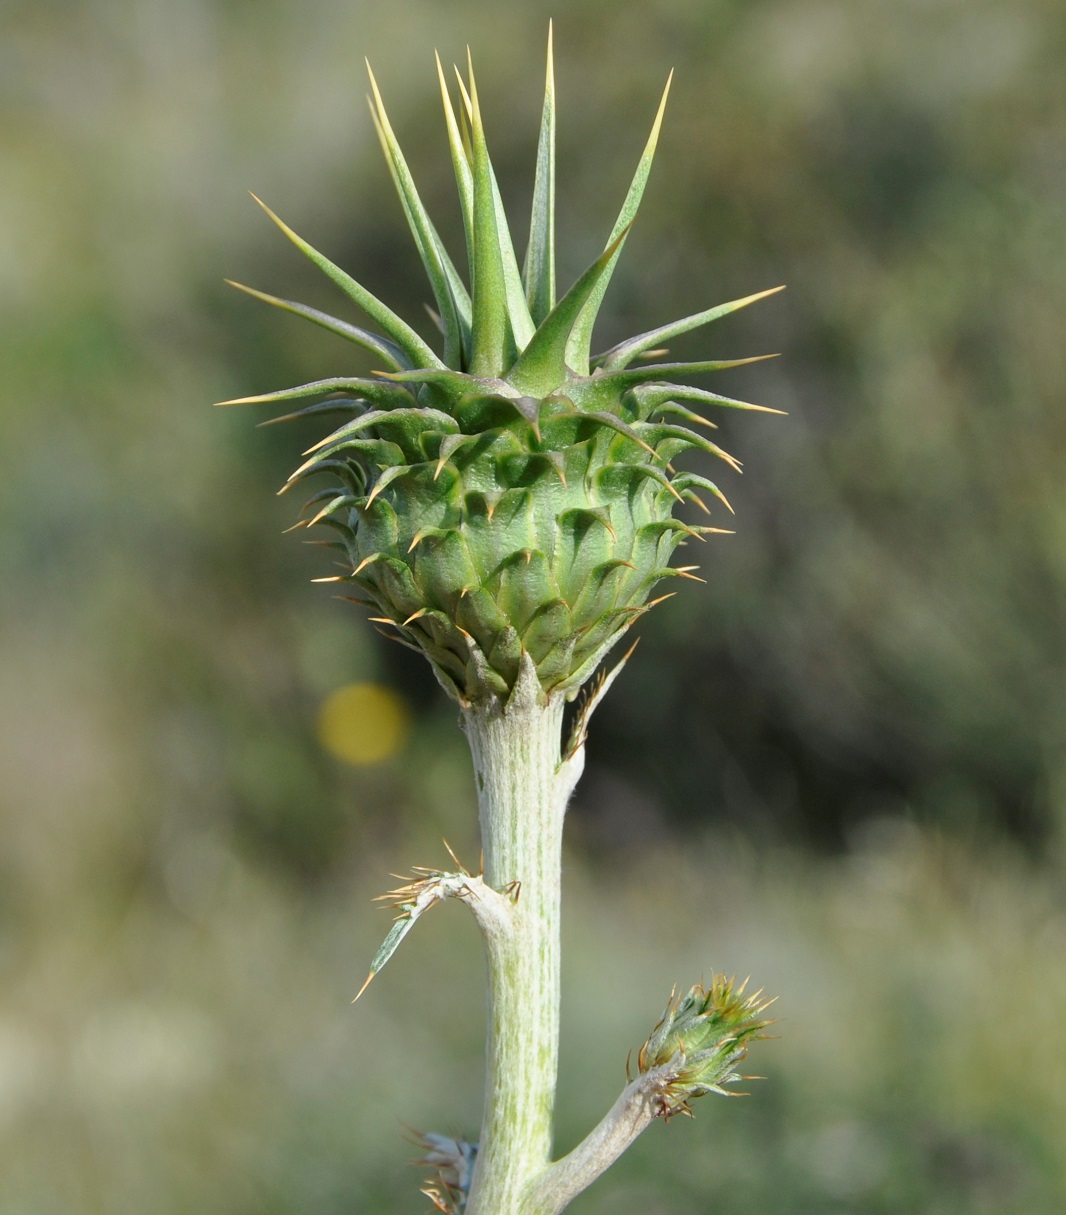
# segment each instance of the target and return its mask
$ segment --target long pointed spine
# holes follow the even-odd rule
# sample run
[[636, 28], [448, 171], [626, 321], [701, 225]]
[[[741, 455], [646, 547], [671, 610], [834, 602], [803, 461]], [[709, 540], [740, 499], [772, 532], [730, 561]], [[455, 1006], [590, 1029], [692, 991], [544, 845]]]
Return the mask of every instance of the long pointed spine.
[[497, 377], [512, 363], [517, 350], [506, 304], [506, 292], [495, 201], [492, 190], [489, 159], [474, 80], [471, 72], [470, 81], [470, 113], [473, 171], [472, 321], [472, 341], [471, 372], [476, 376]]
[[387, 333], [394, 343], [404, 351], [412, 365], [442, 366], [441, 361], [415, 330], [370, 292], [291, 229], [263, 202], [253, 194], [253, 198], [268, 216], [298, 249], [333, 281], [338, 287]]
[[624, 369], [636, 358], [648, 351], [659, 348], [667, 342], [784, 290], [782, 285], [716, 306], [636, 336], [616, 346], [595, 361], [605, 372]]
[[260, 301], [308, 320], [315, 324], [368, 350], [393, 368], [399, 370], [410, 366], [407, 354], [399, 345], [309, 306], [265, 293], [232, 280], [226, 279], [228, 285]]
[[545, 92], [538, 146], [529, 240], [525, 263], [526, 296], [533, 321], [538, 327], [556, 305], [555, 249], [556, 116], [552, 29], [549, 23]]
[[387, 115], [374, 74], [367, 62], [367, 69], [372, 90], [371, 115], [411, 232], [431, 285], [445, 336], [444, 361], [448, 366], [457, 366], [463, 344], [463, 328], [470, 329], [470, 302], [467, 292], [422, 203], [412, 176]]
[[[651, 169], [673, 76], [672, 70], [667, 80], [650, 134], [625, 200], [607, 243], [608, 247], [631, 225], [637, 213]], [[580, 374], [588, 374], [592, 332], [598, 312], [622, 247], [621, 243], [616, 250], [610, 267], [585, 307], [571, 335], [567, 348], [567, 364]]]
[[546, 395], [561, 385], [567, 377], [566, 350], [568, 341], [587, 301], [595, 294], [604, 276], [610, 272], [610, 267], [627, 233], [626, 228], [593, 264], [586, 270], [554, 308], [537, 330], [533, 338], [508, 374], [508, 381], [521, 390], [529, 393]]

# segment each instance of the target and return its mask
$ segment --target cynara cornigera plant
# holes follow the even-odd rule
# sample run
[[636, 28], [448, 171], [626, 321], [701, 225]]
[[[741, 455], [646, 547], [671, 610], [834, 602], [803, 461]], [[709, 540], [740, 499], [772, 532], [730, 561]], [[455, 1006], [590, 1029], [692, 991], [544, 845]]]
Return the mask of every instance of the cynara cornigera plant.
[[[370, 351], [381, 366], [370, 378], [335, 376], [242, 402], [311, 401], [292, 416], [342, 415], [342, 424], [314, 448], [289, 481], [328, 473], [330, 483], [311, 497], [303, 524], [332, 527], [345, 572], [323, 580], [346, 584], [396, 638], [423, 653], [460, 711], [475, 763], [484, 872], [422, 870], [392, 895], [400, 913], [370, 972], [376, 974], [420, 914], [442, 898], [457, 897], [471, 908], [482, 930], [489, 964], [490, 1005], [486, 1103], [478, 1146], [437, 1135], [425, 1136], [426, 1160], [437, 1172], [428, 1194], [442, 1210], [470, 1215], [554, 1215], [596, 1178], [654, 1118], [687, 1111], [691, 1099], [740, 1079], [735, 1069], [765, 1027], [764, 1002], [718, 975], [671, 1004], [638, 1056], [639, 1071], [600, 1125], [568, 1156], [552, 1161], [552, 1125], [557, 1064], [561, 838], [566, 804], [582, 771], [588, 719], [620, 667], [590, 684], [606, 654], [658, 599], [652, 596], [664, 580], [694, 577], [695, 566], [669, 564], [677, 547], [722, 529], [686, 523], [674, 513], [687, 500], [710, 512], [703, 494], [728, 507], [716, 484], [671, 462], [694, 448], [738, 464], [693, 426], [714, 428], [698, 407], [759, 408], [679, 381], [754, 360], [663, 363], [663, 344], [768, 295], [768, 290], [662, 326], [590, 356], [593, 324], [649, 176], [667, 92], [605, 251], [560, 299], [555, 282], [555, 100], [550, 42], [528, 249], [520, 269], [490, 163], [473, 74], [458, 78], [457, 105], [437, 64], [468, 250], [469, 290], [424, 209], [371, 75], [371, 114], [431, 288], [442, 341], [439, 353], [400, 317], [267, 211], [268, 216], [375, 324], [377, 333], [293, 302], [241, 288], [260, 299], [303, 317]], [[564, 740], [563, 707], [588, 685]]]

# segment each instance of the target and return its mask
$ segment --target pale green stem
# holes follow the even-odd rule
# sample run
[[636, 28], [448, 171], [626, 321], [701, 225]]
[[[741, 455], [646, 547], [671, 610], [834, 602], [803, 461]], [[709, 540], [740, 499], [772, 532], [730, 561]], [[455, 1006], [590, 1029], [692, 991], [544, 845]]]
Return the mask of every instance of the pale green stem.
[[528, 1209], [540, 1215], [559, 1215], [567, 1205], [603, 1173], [663, 1111], [659, 1087], [676, 1074], [668, 1064], [643, 1074], [629, 1084], [597, 1127], [569, 1154], [553, 1164], [534, 1183], [528, 1195]]
[[551, 1156], [558, 1051], [560, 888], [562, 830], [566, 804], [583, 763], [583, 748], [565, 762], [561, 759], [562, 698], [545, 701], [531, 663], [526, 665], [508, 705], [475, 706], [464, 712], [464, 724], [475, 764], [486, 883], [500, 892], [510, 887], [513, 899], [508, 927], [485, 933], [489, 975], [489, 1016], [485, 1107], [477, 1163], [465, 1215], [535, 1215], [537, 1208], [528, 1204], [533, 1180], [547, 1169]]

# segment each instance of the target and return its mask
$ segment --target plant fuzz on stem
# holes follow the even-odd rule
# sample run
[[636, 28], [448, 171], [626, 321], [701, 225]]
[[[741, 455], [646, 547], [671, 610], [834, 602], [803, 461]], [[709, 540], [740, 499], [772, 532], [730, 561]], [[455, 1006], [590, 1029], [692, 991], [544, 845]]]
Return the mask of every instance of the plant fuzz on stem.
[[[713, 480], [674, 463], [691, 451], [704, 452], [738, 473], [739, 462], [706, 436], [705, 407], [778, 413], [688, 384], [688, 380], [759, 359], [665, 362], [664, 344], [781, 290], [772, 288], [657, 327], [593, 355], [593, 323], [645, 192], [670, 83], [604, 251], [560, 298], [555, 275], [555, 96], [550, 39], [528, 249], [520, 269], [489, 156], [472, 69], [452, 93], [438, 60], [445, 124], [467, 242], [466, 279], [451, 259], [424, 207], [371, 73], [371, 115], [434, 299], [440, 354], [390, 308], [259, 204], [278, 227], [372, 323], [372, 329], [236, 283], [247, 294], [319, 326], [371, 353], [378, 368], [368, 377], [337, 371], [307, 384], [226, 403], [298, 402], [290, 417], [334, 416], [341, 424], [308, 451], [284, 489], [324, 473], [330, 482], [307, 500], [299, 527], [328, 527], [343, 572], [319, 579], [347, 588], [385, 634], [422, 653], [460, 710], [476, 770], [484, 874], [423, 869], [390, 896], [399, 914], [371, 966], [368, 982], [387, 962], [416, 920], [442, 898], [457, 898], [470, 908], [482, 932], [488, 960], [490, 1009], [485, 1106], [479, 1146], [429, 1133], [422, 1140], [437, 1175], [424, 1191], [441, 1211], [457, 1215], [555, 1215], [598, 1176], [654, 1118], [688, 1110], [690, 1100], [740, 1079], [733, 1068], [765, 1026], [760, 1005], [720, 976], [672, 1005], [640, 1054], [640, 1071], [603, 1120], [571, 1154], [552, 1162], [552, 1129], [558, 1056], [560, 864], [565, 807], [582, 770], [589, 718], [626, 659], [606, 677], [598, 673], [605, 655], [663, 595], [663, 581], [697, 579], [693, 564], [671, 564], [676, 548], [728, 530], [678, 518], [677, 507], [691, 501], [706, 515], [730, 504]], [[585, 689], [565, 741], [562, 711]]]

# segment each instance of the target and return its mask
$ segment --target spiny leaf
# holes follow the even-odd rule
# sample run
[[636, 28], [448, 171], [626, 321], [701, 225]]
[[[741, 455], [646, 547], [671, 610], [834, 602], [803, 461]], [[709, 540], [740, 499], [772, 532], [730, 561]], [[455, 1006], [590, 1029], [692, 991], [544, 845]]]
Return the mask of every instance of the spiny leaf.
[[[460, 876], [437, 874], [430, 871], [425, 879], [418, 881], [379, 897], [386, 899], [407, 896], [406, 900], [398, 904], [400, 913], [392, 925], [384, 941], [375, 954], [366, 980], [352, 1002], [358, 1001], [374, 977], [389, 961], [404, 938], [422, 914], [452, 891], [443, 889], [446, 879]], [[381, 622], [400, 626], [390, 619], [385, 619]], [[434, 878], [443, 879], [435, 884]]]
[[661, 346], [666, 342], [784, 290], [783, 285], [716, 306], [626, 340], [593, 360], [593, 364], [600, 366], [607, 372], [624, 369], [636, 358], [649, 351]]
[[473, 245], [471, 254], [472, 276], [472, 350], [470, 370], [475, 376], [499, 376], [512, 363], [517, 352], [516, 337], [510, 321], [500, 232], [491, 169], [472, 71], [470, 81], [470, 105], [473, 163]]
[[723, 449], [709, 440], [685, 427], [663, 424], [636, 423], [635, 428], [642, 434], [647, 436], [651, 442], [657, 445], [664, 440], [674, 440], [686, 447], [698, 448], [723, 460], [738, 473], [742, 471], [739, 461]]
[[305, 305], [262, 292], [227, 278], [227, 284], [261, 301], [304, 318], [372, 352], [397, 370], [411, 365], [408, 357], [399, 344], [378, 337], [361, 328]]
[[583, 416], [595, 421], [634, 442], [654, 457], [658, 454], [640, 435], [636, 429], [615, 415], [605, 411], [581, 411]]
[[[535, 328], [530, 314], [498, 183], [486, 146], [484, 164], [493, 204], [503, 280], [504, 302], [517, 351], [523, 350], [531, 338]], [[474, 164], [475, 188], [478, 170], [473, 128], [475, 110], [478, 110], [477, 121], [481, 122], [477, 100], [476, 87], [469, 48], [467, 55], [470, 89], [467, 93], [457, 69], [456, 73], [471, 127], [471, 160]], [[482, 127], [482, 141], [484, 144], [484, 133]]]
[[412, 472], [412, 468], [404, 464], [398, 464], [384, 469], [377, 478], [367, 499], [366, 506], [370, 506], [378, 495], [394, 481]]
[[363, 986], [357, 994], [353, 1003], [363, 994], [373, 977], [380, 971], [393, 955], [403, 939], [414, 925], [415, 919], [410, 915], [406, 915], [394, 921], [385, 939], [373, 958], [368, 976]]
[[496, 176], [490, 163], [489, 172], [496, 217], [498, 237], [500, 241], [504, 279], [505, 299], [509, 320], [518, 351], [524, 349], [533, 336], [536, 328], [531, 316], [522, 277], [519, 268]]
[[435, 366], [443, 365], [428, 345], [408, 324], [366, 289], [294, 232], [264, 203], [253, 194], [253, 198], [286, 236], [385, 332], [406, 355], [408, 364]]
[[669, 415], [678, 416], [694, 424], [698, 424], [711, 429], [718, 429], [717, 424], [692, 411], [685, 408], [671, 401], [658, 406], [648, 411], [652, 415]]
[[582, 686], [593, 673], [607, 654], [634, 624], [638, 618], [652, 607], [670, 596], [666, 595], [658, 599], [633, 610], [623, 609], [613, 615], [620, 620], [615, 627], [607, 629], [607, 635], [604, 640], [594, 645], [568, 678], [556, 685], [556, 690], [564, 691], [568, 700], [573, 700]]
[[528, 244], [524, 272], [528, 305], [534, 324], [540, 325], [556, 304], [555, 257], [555, 162], [556, 120], [552, 33], [552, 25], [549, 21], [545, 92], [538, 145], [536, 171]]
[[[658, 381], [671, 380], [677, 377], [717, 372], [779, 357], [776, 353], [739, 359], [651, 364], [640, 367], [605, 373], [596, 376], [589, 381], [590, 385], [599, 394], [621, 395], [626, 391], [642, 384]], [[672, 395], [684, 400], [686, 388], [663, 385], [664, 389], [669, 388]], [[746, 406], [742, 403], [735, 403], [740, 407], [760, 409], [756, 406]], [[716, 398], [721, 403], [728, 403], [729, 398]]]
[[688, 566], [684, 567], [665, 567], [654, 572], [657, 579], [662, 579], [670, 577], [678, 577], [706, 584], [707, 580], [696, 576], [693, 571], [699, 568], [698, 566]]
[[[785, 411], [747, 402], [713, 393], [696, 387], [678, 384], [651, 384], [637, 385], [632, 390], [639, 400], [642, 411], [653, 412], [658, 409], [664, 412], [676, 412], [684, 414], [688, 412], [670, 406], [679, 401], [701, 402], [736, 409], [784, 415]], [[753, 362], [759, 359], [742, 360], [742, 362]], [[761, 356], [767, 358], [776, 356]]]
[[[306, 521], [306, 527], [312, 527], [319, 523], [329, 521], [329, 517], [339, 510], [354, 507], [362, 498], [351, 495], [337, 495], [325, 505], [312, 517]], [[351, 530], [345, 527], [346, 532]]]
[[520, 357], [507, 373], [507, 380], [522, 391], [544, 396], [552, 392], [566, 381], [568, 373], [567, 358], [568, 343], [584, 307], [594, 296], [605, 276], [609, 276], [611, 266], [628, 232], [628, 226], [617, 236], [600, 256], [581, 276], [543, 321]]
[[656, 465], [644, 464], [631, 466], [634, 475], [646, 477], [655, 481], [668, 491], [672, 496], [680, 501], [681, 495], [664, 473]]
[[[463, 144], [467, 151], [468, 160], [473, 163], [473, 154], [471, 125], [473, 117], [473, 106], [471, 90], [468, 90], [457, 65], [452, 65], [455, 74], [463, 106], [461, 113], [463, 123], [462, 130]], [[470, 53], [468, 47], [468, 68], [471, 79], [471, 89], [473, 86], [473, 74]]]
[[409, 424], [414, 430], [445, 427], [450, 430], [457, 429], [454, 421], [450, 416], [439, 411], [413, 407], [396, 410], [373, 410], [344, 425], [306, 450], [303, 454], [309, 455], [317, 451], [329, 451], [339, 447], [345, 439], [361, 430], [386, 421]]
[[684, 494], [696, 487], [706, 489], [722, 502], [731, 513], [735, 513], [725, 496], [715, 484], [705, 477], [695, 473], [686, 472], [675, 476], [672, 483], [674, 488]]
[[328, 471], [333, 473], [354, 492], [358, 492], [365, 481], [365, 472], [359, 465], [348, 459], [324, 459], [309, 465], [300, 472], [292, 475], [278, 492], [279, 497], [299, 482], [320, 472]]
[[[623, 205], [607, 243], [609, 247], [625, 234], [636, 216], [651, 168], [673, 75], [672, 70], [668, 77], [651, 132]], [[596, 318], [623, 242], [619, 242], [615, 249], [612, 261], [585, 306], [571, 333], [566, 350], [566, 363], [579, 373], [588, 374], [591, 337]]]
[[[377, 404], [385, 403], [386, 398], [404, 404], [409, 403], [408, 394], [378, 380], [334, 377], [272, 392], [217, 402], [219, 406], [278, 402], [340, 391], [353, 391]], [[326, 401], [319, 404], [325, 406], [330, 403]]]
[[358, 415], [368, 408], [368, 402], [355, 398], [340, 397], [329, 399], [286, 414], [263, 420], [257, 423], [257, 429], [299, 419], [322, 416], [339, 413], [353, 415]]
[[464, 446], [481, 444], [484, 436], [477, 434], [470, 435], [459, 433], [453, 433], [445, 436], [440, 445], [434, 475], [434, 480], [438, 479], [445, 465], [457, 451]]
[[607, 673], [600, 673], [591, 687], [585, 694], [574, 717], [563, 759], [569, 759], [584, 745], [588, 737], [588, 727], [591, 717], [637, 647], [639, 640], [633, 643], [619, 662]]
[[480, 379], [449, 368], [436, 367], [403, 369], [393, 372], [385, 372], [375, 371], [374, 374], [384, 380], [397, 384], [418, 383], [439, 383], [445, 385], [454, 392], [470, 391], [473, 387], [482, 386], [500, 388], [507, 388], [501, 380], [488, 378]]
[[[305, 502], [301, 508], [301, 512], [305, 513], [313, 507], [325, 501], [334, 499], [340, 492], [339, 487], [331, 485], [317, 491]], [[300, 525], [307, 525], [301, 522]]]
[[[450, 150], [459, 197], [468, 254], [472, 254], [474, 245], [473, 200], [473, 181], [470, 157], [461, 135], [439, 55], [434, 52]], [[464, 350], [464, 367], [469, 363], [469, 350]], [[472, 280], [473, 268], [471, 263], [468, 267]]]
[[459, 367], [465, 338], [469, 340], [470, 318], [470, 302], [468, 294], [422, 203], [411, 174], [388, 118], [375, 78], [368, 62], [367, 67], [373, 95], [371, 114], [413, 237], [431, 285], [445, 337], [444, 362], [450, 366]]
[[537, 664], [544, 659], [560, 641], [572, 632], [572, 620], [569, 607], [563, 599], [558, 597], [539, 604], [527, 623], [522, 629], [522, 644]]
[[487, 429], [484, 417], [479, 417], [477, 425], [470, 425], [470, 411], [487, 404], [499, 414], [501, 404], [509, 414], [512, 408], [529, 420], [536, 434], [540, 401], [536, 398], [516, 395], [512, 386], [502, 380], [477, 378], [446, 370], [413, 370], [394, 373], [378, 373], [384, 378], [397, 383], [422, 383], [441, 386], [450, 396], [453, 413], [464, 429]]
[[403, 451], [397, 444], [378, 438], [359, 439], [348, 437], [334, 444], [328, 449], [328, 453], [317, 453], [294, 471], [288, 479], [289, 483], [295, 482], [319, 468], [329, 467], [328, 457], [343, 451], [354, 451], [371, 463], [387, 468], [397, 465], [407, 468]]

